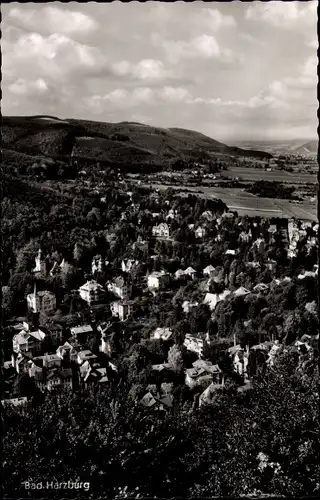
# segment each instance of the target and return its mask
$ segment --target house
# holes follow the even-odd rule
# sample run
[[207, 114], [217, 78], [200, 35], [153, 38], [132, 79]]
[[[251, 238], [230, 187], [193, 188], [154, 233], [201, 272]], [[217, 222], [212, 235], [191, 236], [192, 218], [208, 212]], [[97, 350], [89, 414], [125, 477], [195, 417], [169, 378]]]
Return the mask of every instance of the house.
[[153, 226], [152, 230], [152, 234], [154, 237], [169, 238], [170, 234], [170, 232], [168, 224], [164, 223], [160, 223], [159, 225], [155, 226]]
[[149, 275], [148, 278], [147, 282], [148, 284], [148, 288], [152, 290], [155, 289], [164, 289], [168, 284], [170, 279], [170, 275], [164, 271], [163, 270], [159, 272], [154, 272]]
[[41, 352], [42, 347], [44, 339], [46, 338], [46, 334], [40, 329], [35, 330], [30, 332], [29, 325], [25, 323], [25, 328], [17, 334], [13, 336], [12, 342], [13, 344], [13, 353], [20, 353], [18, 352], [24, 353], [29, 352], [34, 355], [39, 352]]
[[251, 229], [249, 232], [241, 231], [240, 235], [238, 240], [241, 242], [247, 243], [252, 240], [252, 236]]
[[275, 260], [271, 259], [267, 261], [265, 265], [267, 266], [265, 267], [271, 271], [275, 270], [277, 266], [277, 262]]
[[91, 325], [83, 325], [79, 326], [70, 328], [71, 335], [76, 338], [80, 335], [81, 336], [88, 335], [94, 332], [94, 331]]
[[275, 360], [278, 355], [282, 350], [283, 348], [281, 344], [280, 345], [278, 340], [275, 340], [275, 341], [272, 347], [269, 352], [269, 356], [266, 362], [269, 367], [273, 367], [275, 362]]
[[308, 277], [312, 277], [315, 278], [317, 274], [316, 272], [312, 271], [304, 271], [304, 272], [299, 274], [297, 277], [297, 279], [302, 280]]
[[29, 365], [29, 361], [32, 360], [32, 355], [29, 353], [24, 352], [23, 354], [21, 351], [17, 353], [13, 352], [11, 358], [12, 367], [15, 369], [18, 374], [21, 373], [27, 373], [28, 371]]
[[101, 255], [97, 255], [92, 259], [91, 270], [93, 276], [97, 273], [102, 273], [107, 265], [109, 264], [109, 261], [103, 259]]
[[204, 339], [197, 335], [187, 334], [185, 336], [184, 345], [189, 351], [194, 352], [200, 357], [202, 356], [203, 349], [204, 345]]
[[203, 302], [203, 303], [208, 305], [211, 311], [213, 311], [218, 303], [226, 299], [227, 296], [231, 293], [229, 290], [225, 290], [223, 293], [219, 294], [207, 293]]
[[197, 274], [196, 270], [194, 269], [190, 266], [184, 271], [184, 273], [185, 275], [191, 277], [191, 279], [195, 279], [195, 278]]
[[203, 212], [200, 217], [205, 219], [209, 222], [212, 222], [214, 219], [215, 218], [212, 212], [208, 210], [204, 212]]
[[170, 219], [171, 220], [176, 219], [178, 216], [178, 210], [170, 209], [166, 217], [166, 220]]
[[27, 302], [28, 310], [34, 313], [38, 313], [40, 312], [45, 314], [49, 314], [56, 310], [56, 299], [55, 294], [49, 291], [41, 291], [37, 292], [35, 283], [33, 293], [27, 295]]
[[178, 280], [186, 278], [185, 272], [182, 269], [178, 269], [175, 273], [175, 278]]
[[197, 306], [200, 304], [197, 302], [184, 301], [182, 304], [182, 306], [184, 313], [188, 314], [192, 308]]
[[121, 268], [124, 273], [128, 273], [132, 271], [139, 263], [139, 261], [130, 259], [126, 260], [122, 260], [121, 267]]
[[261, 267], [260, 263], [256, 261], [251, 261], [246, 263], [246, 267], [249, 268], [257, 269]]
[[85, 362], [88, 361], [92, 361], [97, 359], [97, 356], [94, 354], [89, 350], [82, 350], [78, 352], [77, 361], [79, 365], [81, 365]]
[[125, 320], [132, 314], [133, 310], [133, 305], [134, 305], [133, 301], [116, 301], [112, 303], [111, 304], [111, 311], [113, 316], [118, 316], [121, 321]]
[[125, 300], [129, 299], [132, 291], [132, 288], [128, 283], [123, 277], [118, 277], [113, 281], [108, 283], [107, 287], [110, 292], [111, 292], [119, 298], [121, 299], [125, 299]]
[[206, 234], [206, 229], [200, 226], [195, 230], [195, 237], [199, 239], [203, 238]]
[[77, 359], [79, 350], [81, 349], [80, 346], [78, 348], [74, 346], [69, 342], [65, 342], [62, 346], [59, 346], [56, 352], [57, 356], [63, 360], [76, 361]]
[[41, 391], [46, 390], [50, 391], [59, 390], [73, 390], [73, 384], [72, 369], [67, 368], [60, 369], [56, 368], [46, 373], [44, 371], [41, 373], [36, 373], [34, 379], [35, 379], [35, 383]]
[[91, 305], [100, 302], [103, 298], [105, 294], [104, 288], [98, 283], [94, 280], [89, 280], [91, 281], [88, 281], [83, 285], [79, 288], [80, 297], [90, 306]]
[[235, 218], [235, 214], [232, 212], [224, 212], [221, 217], [224, 219], [226, 219], [231, 220]]
[[106, 331], [102, 333], [101, 338], [101, 343], [99, 347], [99, 351], [107, 355], [107, 356], [111, 356], [112, 354], [112, 346], [115, 336], [115, 332], [111, 332], [107, 333], [107, 331]]
[[235, 296], [244, 296], [250, 294], [251, 292], [244, 287], [242, 286], [237, 289], [237, 290], [233, 292]]
[[227, 249], [225, 253], [225, 255], [231, 255], [235, 256], [238, 255], [239, 251], [239, 249]]
[[16, 398], [13, 398], [1, 400], [1, 404], [4, 406], [19, 406], [27, 404], [28, 400], [28, 398], [26, 397], [20, 397]]
[[274, 224], [270, 224], [268, 230], [269, 233], [273, 234], [277, 232], [277, 226]]
[[151, 367], [153, 371], [162, 372], [166, 370], [170, 370], [171, 366], [169, 363], [162, 363], [160, 364], [156, 364]]
[[268, 284], [260, 283], [258, 284], [253, 287], [253, 291], [258, 293], [267, 292], [269, 288]]
[[255, 248], [259, 254], [263, 255], [265, 252], [265, 240], [262, 238], [258, 238], [253, 244], [253, 248]]
[[217, 364], [213, 365], [210, 361], [198, 360], [193, 363], [193, 367], [185, 370], [185, 382], [188, 387], [192, 388], [206, 382], [209, 384], [213, 382], [221, 384], [224, 384], [224, 378], [223, 374], [221, 370]]
[[162, 411], [173, 407], [173, 396], [170, 394], [164, 395], [164, 396], [159, 394], [154, 396], [151, 392], [147, 392], [144, 397], [140, 401], [143, 406], [147, 408], [151, 408]]
[[157, 328], [151, 335], [151, 339], [158, 340], [168, 341], [172, 336], [172, 330], [169, 328]]
[[41, 363], [43, 367], [45, 367], [49, 369], [53, 367], [61, 367], [62, 363], [62, 359], [55, 353], [56, 354], [46, 354], [42, 356], [34, 357], [32, 361], [33, 363], [37, 363], [37, 362]]
[[46, 263], [43, 259], [42, 261], [42, 250], [40, 249], [39, 248], [37, 256], [35, 258], [35, 269], [34, 267], [33, 272], [36, 276], [40, 277], [41, 276], [46, 276]]
[[224, 387], [224, 383], [221, 384], [212, 382], [199, 397], [199, 408], [200, 408], [205, 405], [208, 405], [212, 403], [217, 392], [221, 391]]
[[232, 359], [234, 371], [240, 375], [245, 377], [247, 372], [247, 368], [249, 355], [249, 349], [247, 346], [246, 350], [242, 348], [239, 344], [237, 345], [235, 344], [234, 346], [230, 347], [227, 351], [229, 355]]
[[203, 269], [203, 275], [205, 276], [212, 277], [213, 273], [215, 272], [215, 268], [211, 265], [208, 265], [207, 267]]

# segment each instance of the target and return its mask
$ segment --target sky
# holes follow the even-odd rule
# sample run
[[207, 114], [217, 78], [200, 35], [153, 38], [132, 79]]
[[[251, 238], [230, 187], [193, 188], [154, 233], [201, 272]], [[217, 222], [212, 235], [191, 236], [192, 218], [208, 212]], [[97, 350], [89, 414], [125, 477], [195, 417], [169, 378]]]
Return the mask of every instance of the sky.
[[27, 115], [48, 114], [63, 118], [79, 118], [109, 122], [134, 121], [161, 127], [181, 127], [202, 132], [216, 139], [231, 143], [237, 140], [275, 140], [312, 139], [317, 137], [317, 47], [317, 1], [312, 0], [305, 2], [203, 2], [183, 3], [140, 2], [84, 3], [11, 3], [2, 5], [2, 115]]

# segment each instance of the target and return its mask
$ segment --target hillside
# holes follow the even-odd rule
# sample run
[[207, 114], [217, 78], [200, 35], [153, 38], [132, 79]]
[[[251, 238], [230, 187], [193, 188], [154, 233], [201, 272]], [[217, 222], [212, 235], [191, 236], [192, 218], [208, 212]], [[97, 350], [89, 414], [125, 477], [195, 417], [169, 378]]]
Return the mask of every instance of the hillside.
[[178, 128], [166, 129], [132, 122], [108, 123], [72, 119], [62, 120], [49, 116], [36, 116], [32, 117], [3, 117], [2, 124], [2, 145], [4, 149], [26, 154], [30, 156], [43, 155], [67, 160], [71, 156], [121, 164], [150, 164], [162, 165], [180, 159], [191, 161], [207, 158], [220, 154], [235, 156], [243, 156], [260, 159], [271, 157], [269, 153], [261, 151], [248, 151], [235, 147], [230, 147], [198, 132]]
[[318, 150], [318, 141], [316, 140], [312, 140], [295, 149], [295, 152], [302, 154], [310, 153], [313, 154], [317, 154]]

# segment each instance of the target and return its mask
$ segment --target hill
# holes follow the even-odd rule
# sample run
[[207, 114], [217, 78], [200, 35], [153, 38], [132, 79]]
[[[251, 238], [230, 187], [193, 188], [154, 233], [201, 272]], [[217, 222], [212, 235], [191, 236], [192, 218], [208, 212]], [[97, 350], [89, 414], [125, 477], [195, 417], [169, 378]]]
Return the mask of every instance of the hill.
[[51, 116], [35, 116], [31, 117], [2, 117], [2, 145], [4, 149], [26, 154], [30, 156], [44, 155], [57, 159], [69, 159], [71, 156], [109, 163], [123, 165], [129, 164], [164, 165], [179, 159], [187, 161], [198, 161], [205, 158], [209, 159], [218, 154], [233, 156], [242, 156], [260, 159], [271, 158], [271, 154], [261, 151], [249, 151], [236, 147], [230, 147], [198, 132], [177, 128], [168, 129], [131, 122], [109, 123], [71, 119], [62, 120]]
[[316, 154], [318, 153], [318, 140], [313, 140], [306, 143], [295, 149], [295, 152], [303, 154], [309, 154], [307, 153]]

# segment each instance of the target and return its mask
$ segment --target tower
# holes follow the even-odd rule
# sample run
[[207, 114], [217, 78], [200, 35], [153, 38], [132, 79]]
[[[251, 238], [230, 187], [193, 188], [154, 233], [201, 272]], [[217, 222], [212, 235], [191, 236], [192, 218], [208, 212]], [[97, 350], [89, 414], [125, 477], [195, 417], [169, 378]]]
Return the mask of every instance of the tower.
[[35, 261], [36, 265], [34, 269], [33, 270], [34, 273], [38, 273], [44, 275], [46, 274], [46, 265], [44, 261], [42, 259], [42, 252], [41, 248], [39, 248], [37, 256], [35, 257]]

